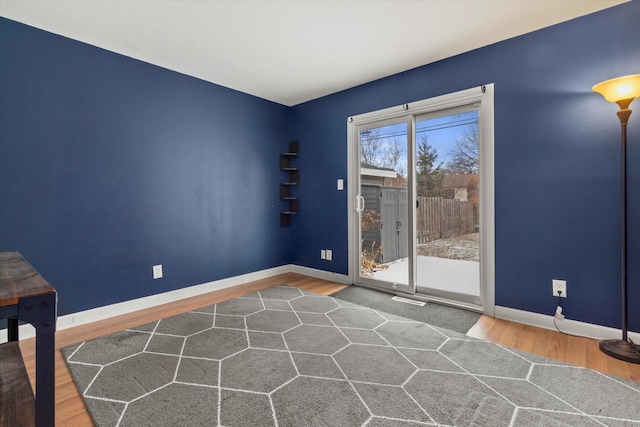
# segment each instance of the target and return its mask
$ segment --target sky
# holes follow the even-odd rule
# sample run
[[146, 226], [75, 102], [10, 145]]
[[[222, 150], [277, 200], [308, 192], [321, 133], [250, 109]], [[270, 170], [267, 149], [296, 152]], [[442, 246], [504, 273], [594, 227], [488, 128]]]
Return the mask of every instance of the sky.
[[[472, 125], [478, 118], [478, 110], [473, 111], [440, 117], [432, 119], [416, 122], [416, 143], [420, 143], [422, 135], [427, 135], [429, 143], [435, 148], [438, 155], [436, 162], [438, 164], [443, 161], [446, 166], [450, 158], [449, 153], [456, 140], [472, 129]], [[406, 139], [406, 124], [402, 123], [378, 128], [380, 138], [391, 138], [395, 136], [402, 145], [403, 153], [402, 155], [403, 159], [399, 167], [406, 171], [406, 158], [407, 154]]]

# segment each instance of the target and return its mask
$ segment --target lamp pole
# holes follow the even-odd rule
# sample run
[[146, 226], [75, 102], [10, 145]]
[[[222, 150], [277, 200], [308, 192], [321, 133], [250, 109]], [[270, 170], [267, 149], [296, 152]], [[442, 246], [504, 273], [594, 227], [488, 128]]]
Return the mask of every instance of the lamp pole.
[[640, 346], [628, 341], [627, 314], [627, 210], [626, 206], [627, 196], [627, 124], [632, 111], [629, 106], [634, 99], [640, 96], [640, 74], [625, 76], [600, 83], [594, 86], [593, 90], [603, 95], [607, 101], [614, 102], [621, 108], [617, 113], [621, 126], [621, 170], [622, 174], [621, 199], [621, 266], [622, 328], [622, 339], [600, 340], [599, 347], [602, 352], [612, 357], [633, 363], [640, 363]]
[[622, 285], [622, 341], [628, 342], [627, 315], [627, 209], [626, 205], [627, 197], [627, 164], [626, 160], [627, 148], [627, 128], [628, 120], [632, 112], [628, 107], [633, 98], [626, 105], [626, 109], [618, 102], [621, 108], [617, 113], [621, 126], [621, 154], [622, 160], [621, 164], [622, 178], [622, 185], [621, 222], [622, 226], [621, 239], [621, 265], [622, 275], [621, 279]]

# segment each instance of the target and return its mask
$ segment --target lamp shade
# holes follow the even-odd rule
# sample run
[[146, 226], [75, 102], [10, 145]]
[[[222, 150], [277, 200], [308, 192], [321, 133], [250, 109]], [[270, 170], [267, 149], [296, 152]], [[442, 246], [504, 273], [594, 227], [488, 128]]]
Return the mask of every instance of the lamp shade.
[[601, 94], [607, 101], [615, 103], [622, 100], [631, 100], [640, 97], [640, 74], [635, 74], [616, 78], [599, 83], [593, 86], [592, 90]]

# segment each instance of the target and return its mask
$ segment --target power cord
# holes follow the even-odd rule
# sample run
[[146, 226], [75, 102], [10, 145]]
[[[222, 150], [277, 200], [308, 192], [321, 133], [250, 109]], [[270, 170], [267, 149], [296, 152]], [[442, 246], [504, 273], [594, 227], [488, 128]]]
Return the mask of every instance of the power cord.
[[559, 329], [556, 322], [558, 318], [563, 319], [566, 317], [562, 314], [561, 298], [562, 292], [563, 291], [559, 290], [557, 291], [558, 305], [556, 311], [556, 313], [553, 318], [554, 327], [555, 327], [557, 331], [565, 335], [569, 336], [593, 339], [592, 337], [584, 336], [586, 335], [573, 334], [563, 331]]
[[[558, 306], [556, 310], [556, 313], [553, 318], [554, 327], [555, 327], [557, 331], [565, 335], [585, 338], [594, 339], [594, 338], [583, 335], [574, 334], [568, 333], [559, 329], [556, 323], [558, 318], [563, 319], [566, 317], [562, 313], [561, 299], [562, 291], [558, 290], [557, 293], [558, 302]], [[628, 342], [630, 343], [632, 348], [636, 353], [640, 354], [640, 345], [636, 344], [629, 338], [627, 338]]]

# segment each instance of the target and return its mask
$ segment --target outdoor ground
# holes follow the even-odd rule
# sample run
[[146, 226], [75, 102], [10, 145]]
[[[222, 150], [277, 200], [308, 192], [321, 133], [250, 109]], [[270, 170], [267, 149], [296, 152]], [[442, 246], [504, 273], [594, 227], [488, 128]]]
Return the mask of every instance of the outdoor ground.
[[479, 261], [479, 233], [472, 233], [445, 239], [435, 240], [426, 244], [418, 244], [418, 255], [458, 260]]
[[[438, 240], [425, 244], [418, 245], [418, 252], [416, 269], [418, 286], [422, 286], [470, 295], [480, 295], [479, 272], [479, 233], [473, 233], [446, 239]], [[379, 280], [398, 283], [408, 283], [408, 259], [404, 258], [385, 264], [380, 265], [368, 276]]]

